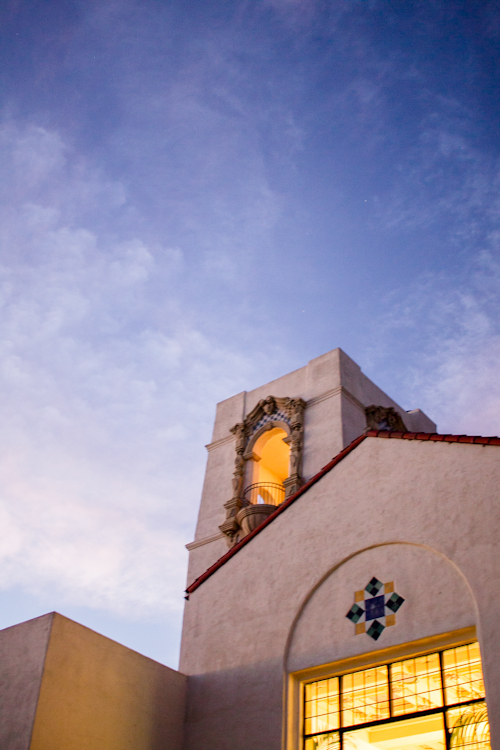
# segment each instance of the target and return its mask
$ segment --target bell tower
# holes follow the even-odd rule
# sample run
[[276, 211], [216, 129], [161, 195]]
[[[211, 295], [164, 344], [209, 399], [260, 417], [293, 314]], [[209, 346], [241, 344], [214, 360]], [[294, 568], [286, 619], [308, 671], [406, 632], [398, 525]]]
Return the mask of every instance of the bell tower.
[[188, 585], [263, 521], [286, 499], [292, 495], [337, 454], [368, 428], [398, 429], [427, 432], [436, 431], [436, 425], [420, 410], [405, 411], [362, 373], [361, 368], [339, 348], [310, 361], [306, 366], [251, 391], [238, 394], [218, 404], [212, 441], [208, 446], [208, 459], [195, 538], [187, 547], [190, 552]]

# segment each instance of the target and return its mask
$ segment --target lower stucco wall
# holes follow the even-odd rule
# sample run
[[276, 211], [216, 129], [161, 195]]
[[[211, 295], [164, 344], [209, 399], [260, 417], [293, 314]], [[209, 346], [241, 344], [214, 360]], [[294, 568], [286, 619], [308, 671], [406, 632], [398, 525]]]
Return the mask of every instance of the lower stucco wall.
[[[288, 673], [315, 665], [372, 654], [376, 662], [382, 650], [462, 629], [477, 633], [482, 652], [493, 747], [500, 748], [500, 640], [497, 635], [500, 612], [500, 585], [495, 574], [500, 566], [500, 447], [452, 444], [368, 438], [192, 593], [186, 607], [180, 669], [190, 676], [185, 750], [218, 750], [236, 747], [241, 750], [280, 750], [284, 736], [283, 723]], [[354, 633], [354, 626], [345, 617], [357, 590], [362, 590], [373, 575], [392, 582], [406, 601], [396, 616], [396, 625], [387, 628], [378, 641]]]
[[54, 614], [49, 614], [0, 631], [0, 750], [28, 750], [34, 721], [36, 708], [42, 677], [46, 652]]
[[34, 725], [30, 750], [180, 750], [182, 743], [186, 681], [185, 676], [137, 653], [66, 618], [55, 613]]

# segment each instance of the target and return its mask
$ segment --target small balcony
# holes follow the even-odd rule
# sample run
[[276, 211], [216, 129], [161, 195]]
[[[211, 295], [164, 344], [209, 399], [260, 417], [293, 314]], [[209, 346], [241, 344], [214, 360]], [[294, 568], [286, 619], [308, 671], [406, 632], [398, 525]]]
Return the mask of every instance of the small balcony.
[[263, 504], [268, 505], [279, 506], [285, 499], [285, 487], [281, 484], [269, 482], [258, 482], [247, 487], [244, 492], [243, 501], [243, 506], [254, 505], [259, 505]]

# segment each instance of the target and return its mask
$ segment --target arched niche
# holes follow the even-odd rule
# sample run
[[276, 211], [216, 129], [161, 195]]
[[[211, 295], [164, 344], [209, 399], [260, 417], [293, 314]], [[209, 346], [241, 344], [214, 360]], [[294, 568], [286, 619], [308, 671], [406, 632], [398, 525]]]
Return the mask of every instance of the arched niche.
[[[455, 564], [443, 555], [426, 546], [406, 543], [390, 543], [360, 551], [325, 575], [311, 590], [297, 613], [289, 635], [285, 659], [285, 667], [288, 673], [311, 668], [406, 643], [475, 626], [477, 619], [477, 608], [470, 586]], [[355, 625], [345, 616], [355, 601], [356, 592], [362, 590], [373, 577], [385, 582], [392, 581], [395, 591], [406, 600], [397, 613], [395, 624], [385, 629], [376, 642], [365, 633], [356, 634]]]
[[242, 422], [234, 426], [231, 431], [235, 437], [235, 464], [232, 483], [233, 491], [232, 497], [225, 502], [226, 518], [219, 528], [226, 536], [231, 547], [269, 516], [281, 502], [298, 490], [302, 484], [301, 469], [303, 438], [303, 417], [305, 402], [299, 398], [295, 399], [270, 396], [261, 400]]
[[[468, 642], [477, 638], [478, 614], [477, 605], [469, 583], [458, 567], [444, 555], [425, 545], [401, 542], [391, 542], [360, 550], [329, 570], [313, 585], [296, 613], [288, 635], [284, 655], [284, 687], [283, 726], [286, 750], [298, 750], [303, 747], [301, 716], [302, 697], [301, 684], [306, 681], [368, 668], [374, 665]], [[404, 601], [390, 626], [386, 627], [378, 639], [374, 640], [365, 632], [356, 633], [356, 626], [347, 616], [357, 598], [373, 578], [385, 583], [389, 582]]]
[[[262, 502], [268, 502], [277, 505], [284, 500], [285, 494], [284, 483], [290, 475], [290, 438], [291, 430], [288, 424], [281, 422], [271, 422], [255, 434], [250, 442], [244, 455], [246, 461], [245, 476], [245, 486], [243, 492], [243, 501], [253, 503], [261, 502], [258, 498], [263, 498]], [[279, 491], [277, 495], [275, 488], [282, 488], [282, 498]], [[259, 488], [263, 492], [258, 492]], [[251, 488], [255, 488], [254, 492]]]

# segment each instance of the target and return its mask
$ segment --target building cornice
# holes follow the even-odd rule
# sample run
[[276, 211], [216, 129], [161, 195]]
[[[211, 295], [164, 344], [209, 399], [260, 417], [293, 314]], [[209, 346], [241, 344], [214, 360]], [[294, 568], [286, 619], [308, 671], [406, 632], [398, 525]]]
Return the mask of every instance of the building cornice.
[[198, 540], [195, 540], [185, 545], [186, 549], [190, 551], [196, 548], [215, 541], [225, 538], [223, 532], [218, 533]]
[[[349, 391], [343, 386], [338, 386], [330, 390], [305, 402], [306, 409], [338, 395], [341, 394], [347, 398], [364, 413], [365, 406]], [[233, 443], [235, 439], [234, 435], [231, 434], [207, 444], [205, 447], [209, 452], [229, 443]]]
[[231, 433], [223, 438], [219, 439], [208, 444], [205, 447], [207, 450], [209, 452], [220, 447], [225, 444], [234, 442], [235, 438]]
[[337, 395], [343, 395], [351, 401], [355, 405], [364, 412], [365, 406], [350, 392], [344, 386], [340, 385], [318, 396], [312, 398], [306, 402], [306, 408], [313, 406]]

